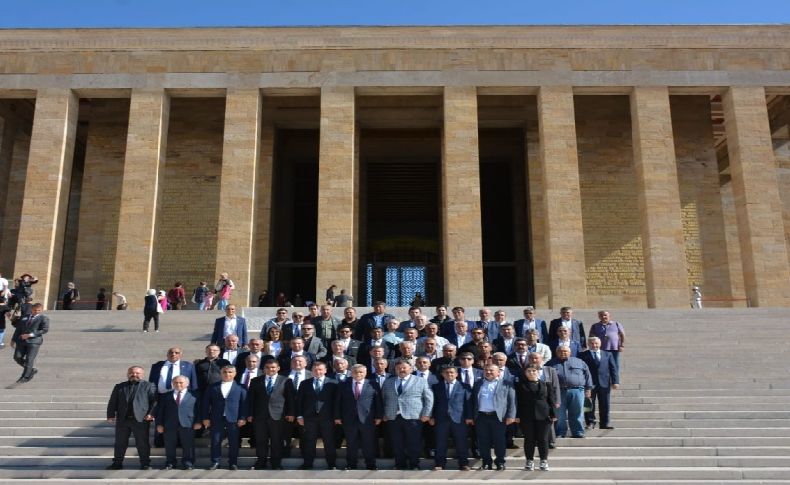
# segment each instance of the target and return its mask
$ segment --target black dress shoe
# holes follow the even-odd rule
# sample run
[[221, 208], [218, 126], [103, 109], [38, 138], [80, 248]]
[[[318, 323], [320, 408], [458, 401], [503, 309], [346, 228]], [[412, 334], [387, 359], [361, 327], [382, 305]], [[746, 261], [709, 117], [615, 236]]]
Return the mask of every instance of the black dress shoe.
[[281, 465], [272, 465], [271, 469], [274, 470], [284, 470], [283, 466]]
[[477, 449], [473, 449], [472, 451], [471, 449], [471, 456], [474, 458], [479, 459], [480, 457], [479, 453]]
[[123, 469], [123, 465], [119, 463], [112, 463], [105, 468], [108, 470], [119, 470]]
[[172, 464], [167, 464], [161, 469], [164, 470], [172, 470], [174, 468]]
[[504, 471], [505, 469], [505, 465], [503, 464], [496, 464], [496, 470], [499, 471]]
[[257, 460], [251, 468], [251, 470], [261, 470], [266, 469], [267, 465], [267, 462], [259, 462]]
[[616, 429], [612, 426], [608, 426], [609, 425], [605, 426], [600, 426], [599, 429], [605, 429], [609, 430]]
[[300, 471], [301, 470], [312, 470], [314, 466], [310, 465], [303, 464], [299, 466]]
[[219, 468], [219, 464], [218, 462], [214, 462], [206, 469], [209, 470], [216, 470]]
[[556, 446], [555, 442], [550, 442], [548, 445], [549, 448], [551, 449], [555, 449], [556, 447]]
[[232, 471], [236, 471], [238, 470], [238, 466], [235, 464], [231, 465], [229, 465], [228, 469]]
[[480, 470], [492, 470], [492, 465], [490, 464], [483, 464], [477, 469]]
[[366, 467], [368, 469], [366, 470], [374, 471], [378, 470], [377, 466], [375, 465], [370, 465]]
[[183, 470], [192, 470], [194, 469], [194, 465], [190, 463], [188, 463], [183, 466]]

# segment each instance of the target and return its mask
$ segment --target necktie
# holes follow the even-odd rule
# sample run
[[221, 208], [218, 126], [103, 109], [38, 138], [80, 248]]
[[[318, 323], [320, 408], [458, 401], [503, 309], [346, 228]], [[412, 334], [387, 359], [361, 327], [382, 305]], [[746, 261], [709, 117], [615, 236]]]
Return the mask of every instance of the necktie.
[[600, 362], [600, 359], [599, 352], [595, 351], [597, 352], [594, 352], [594, 358], [596, 362]]
[[452, 385], [449, 383], [447, 383], [447, 396], [449, 397], [451, 395]]
[[181, 400], [181, 392], [179, 391], [176, 396], [176, 398], [175, 402], [177, 406], [180, 406]]
[[356, 383], [355, 381], [354, 392], [355, 398], [357, 401], [360, 397], [361, 393], [361, 383], [362, 382], [358, 381]]
[[301, 336], [300, 327], [299, 325], [294, 325], [294, 336], [299, 337]]
[[520, 362], [520, 366], [523, 368], [525, 365], [525, 361], [524, 354], [521, 354], [519, 357]]
[[300, 373], [295, 373], [293, 379], [295, 389], [298, 389], [299, 381], [300, 377]]
[[314, 389], [316, 394], [320, 393], [321, 389], [321, 381], [317, 379], [314, 382]]
[[267, 384], [266, 388], [267, 394], [271, 395], [272, 394], [273, 386], [273, 378], [271, 377], [270, 376], [267, 380]]
[[405, 380], [401, 379], [399, 380], [399, 384], [397, 388], [397, 394], [400, 395], [401, 395], [403, 391], [403, 387], [404, 381]]
[[245, 373], [245, 375], [243, 381], [243, 386], [246, 388], [250, 387], [249, 386], [250, 375], [250, 371], [248, 369]]
[[464, 381], [467, 385], [471, 385], [470, 378], [470, 373], [468, 369], [465, 369], [464, 372]]
[[172, 385], [173, 371], [174, 364], [169, 362], [169, 366], [166, 379], [165, 388], [168, 390], [172, 389]]

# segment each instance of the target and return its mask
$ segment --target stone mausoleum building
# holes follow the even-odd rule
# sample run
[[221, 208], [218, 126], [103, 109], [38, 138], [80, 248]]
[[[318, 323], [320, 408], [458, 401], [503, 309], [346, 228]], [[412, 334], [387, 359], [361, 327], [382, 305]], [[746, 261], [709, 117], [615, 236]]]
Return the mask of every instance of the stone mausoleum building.
[[360, 306], [378, 298], [405, 305], [420, 290], [429, 304], [656, 307], [687, 307], [690, 285], [699, 284], [705, 296], [725, 305], [790, 306], [790, 26], [524, 27], [256, 28], [133, 30], [0, 30], [0, 269], [7, 278], [28, 272], [40, 278], [37, 296], [51, 308], [66, 282], [74, 280], [87, 300], [101, 287], [123, 293], [137, 307], [147, 287], [168, 288], [179, 279], [189, 290], [201, 279], [211, 282], [226, 271], [236, 283], [235, 302], [252, 303], [262, 288], [313, 299], [332, 283], [351, 292]]

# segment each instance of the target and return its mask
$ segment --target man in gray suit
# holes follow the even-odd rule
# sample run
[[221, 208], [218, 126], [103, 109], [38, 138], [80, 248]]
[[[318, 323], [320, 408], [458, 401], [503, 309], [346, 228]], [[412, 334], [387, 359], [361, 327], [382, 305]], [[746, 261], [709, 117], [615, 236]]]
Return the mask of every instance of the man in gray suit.
[[[499, 366], [492, 364], [487, 364], [484, 370], [484, 379], [476, 382], [474, 386], [472, 399], [473, 413], [479, 452], [483, 463], [479, 470], [492, 470], [492, 461], [499, 472], [505, 469], [506, 441], [506, 427], [515, 422], [516, 413], [515, 398], [515, 392], [511, 384], [501, 379]], [[491, 452], [492, 444], [495, 451], [496, 459], [492, 460]]]
[[195, 457], [194, 429], [200, 429], [198, 407], [198, 400], [189, 389], [189, 378], [180, 374], [172, 379], [172, 391], [161, 395], [157, 404], [156, 421], [156, 431], [164, 435], [164, 443], [166, 458], [165, 470], [173, 469], [176, 463], [176, 448], [180, 441], [182, 449], [182, 461], [183, 469], [190, 470], [194, 469]]
[[128, 445], [129, 438], [133, 433], [140, 461], [140, 468], [144, 470], [150, 469], [150, 457], [149, 424], [154, 418], [152, 414], [156, 403], [157, 393], [155, 384], [143, 380], [144, 370], [138, 366], [132, 366], [127, 371], [127, 381], [115, 385], [107, 405], [107, 418], [108, 422], [115, 424], [114, 462], [106, 468], [112, 470], [119, 470], [123, 468], [123, 461]]
[[400, 470], [411, 469], [419, 469], [420, 439], [422, 423], [429, 422], [433, 405], [433, 394], [426, 380], [412, 374], [412, 366], [407, 361], [399, 360], [395, 366], [395, 375], [385, 381], [382, 390], [382, 395], [384, 406], [384, 418], [395, 455], [395, 467]]
[[43, 342], [43, 335], [47, 333], [49, 329], [49, 321], [47, 316], [42, 314], [43, 310], [43, 304], [37, 303], [32, 306], [30, 314], [22, 317], [16, 325], [16, 329], [12, 337], [12, 342], [15, 347], [14, 359], [24, 370], [17, 383], [25, 383], [31, 380], [38, 371], [34, 366], [35, 360], [39, 351], [40, 347]]
[[[282, 470], [283, 436], [283, 429], [286, 423], [292, 423], [295, 418], [295, 389], [292, 380], [287, 376], [279, 375], [279, 364], [274, 360], [268, 360], [264, 366], [264, 375], [255, 378], [251, 381], [248, 397], [248, 404], [249, 414], [247, 421], [253, 423], [256, 445], [256, 461], [252, 468], [260, 470], [265, 468], [270, 458], [272, 470]], [[268, 455], [271, 448], [271, 456]]]

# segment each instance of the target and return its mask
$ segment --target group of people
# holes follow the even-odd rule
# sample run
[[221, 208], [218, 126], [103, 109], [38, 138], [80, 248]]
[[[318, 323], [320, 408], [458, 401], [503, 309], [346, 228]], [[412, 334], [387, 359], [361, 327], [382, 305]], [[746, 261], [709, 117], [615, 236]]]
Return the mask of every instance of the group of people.
[[232, 303], [225, 308], [225, 316], [216, 319], [204, 359], [184, 361], [180, 347], [168, 349], [167, 359], [153, 364], [147, 381], [143, 381], [143, 369], [137, 366], [128, 369], [127, 380], [114, 387], [106, 416], [116, 424], [116, 446], [112, 469], [121, 469], [129, 436], [134, 433], [142, 468], [150, 468], [149, 427], [153, 421], [166, 451], [165, 469], [176, 467], [177, 442], [182, 445], [182, 468], [195, 467], [194, 435], [208, 429], [211, 445], [209, 470], [220, 466], [223, 439], [228, 439], [228, 469], [237, 470], [242, 437], [247, 437], [257, 456], [252, 469], [281, 469], [283, 457], [290, 457], [292, 440], [298, 437], [304, 470], [314, 467], [317, 438], [323, 439], [327, 468], [338, 468], [336, 450], [346, 441], [345, 469], [357, 469], [360, 453], [367, 469], [377, 469], [377, 457], [392, 456], [398, 469], [418, 469], [421, 456], [432, 458], [435, 470], [447, 467], [449, 438], [453, 440], [459, 470], [469, 470], [470, 456], [481, 458], [480, 470], [505, 470], [506, 450], [514, 447], [513, 438], [523, 432], [527, 470], [534, 470], [537, 447], [540, 470], [549, 470], [548, 455], [557, 437], [583, 438], [589, 428], [613, 429], [609, 420], [610, 390], [619, 387], [619, 365], [625, 337], [623, 326], [601, 310], [588, 333], [569, 307], [562, 308], [558, 318], [548, 323], [535, 317], [534, 307], [524, 308], [524, 318], [509, 323], [504, 312], [481, 309], [478, 320], [466, 320], [464, 308], [438, 306], [435, 317], [428, 319], [417, 306], [409, 309], [409, 319], [400, 321], [386, 312], [385, 304], [377, 301], [372, 312], [357, 318], [354, 307], [343, 308], [343, 318], [335, 317], [332, 305], [310, 305], [307, 313], [280, 308], [255, 337]]

